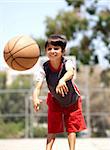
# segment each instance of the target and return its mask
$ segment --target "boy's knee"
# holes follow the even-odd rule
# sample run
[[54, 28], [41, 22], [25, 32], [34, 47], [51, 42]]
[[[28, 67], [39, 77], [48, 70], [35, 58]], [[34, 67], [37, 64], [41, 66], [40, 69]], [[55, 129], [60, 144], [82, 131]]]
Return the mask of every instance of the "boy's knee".
[[52, 141], [50, 140], [55, 140], [56, 134], [51, 134], [53, 133], [47, 135], [47, 143], [50, 143]]
[[68, 132], [68, 136], [76, 136], [76, 133], [74, 132]]

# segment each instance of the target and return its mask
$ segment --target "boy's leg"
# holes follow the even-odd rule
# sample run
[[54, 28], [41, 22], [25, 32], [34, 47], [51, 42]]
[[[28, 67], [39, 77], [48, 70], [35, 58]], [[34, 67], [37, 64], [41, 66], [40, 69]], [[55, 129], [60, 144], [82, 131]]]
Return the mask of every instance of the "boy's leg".
[[48, 133], [47, 137], [46, 150], [52, 150], [53, 142], [54, 144], [56, 134], [51, 134], [53, 133], [49, 134]]
[[68, 133], [68, 141], [70, 150], [75, 150], [76, 137], [76, 133], [72, 132], [73, 133]]

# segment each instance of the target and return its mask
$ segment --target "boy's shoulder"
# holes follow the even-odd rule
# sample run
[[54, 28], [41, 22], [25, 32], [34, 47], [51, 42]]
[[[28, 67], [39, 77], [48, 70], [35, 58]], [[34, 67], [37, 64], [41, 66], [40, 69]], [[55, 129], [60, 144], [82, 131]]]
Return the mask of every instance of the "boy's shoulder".
[[43, 65], [44, 66], [49, 64], [49, 60], [48, 60], [44, 62]]

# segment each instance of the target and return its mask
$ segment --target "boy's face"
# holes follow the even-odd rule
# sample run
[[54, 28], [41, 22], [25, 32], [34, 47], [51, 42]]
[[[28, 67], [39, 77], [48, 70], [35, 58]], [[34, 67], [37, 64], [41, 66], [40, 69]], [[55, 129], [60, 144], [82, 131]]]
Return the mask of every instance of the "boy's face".
[[50, 60], [54, 60], [61, 59], [61, 58], [63, 54], [62, 50], [60, 46], [56, 46], [49, 44], [48, 45], [46, 48], [46, 53], [48, 57]]

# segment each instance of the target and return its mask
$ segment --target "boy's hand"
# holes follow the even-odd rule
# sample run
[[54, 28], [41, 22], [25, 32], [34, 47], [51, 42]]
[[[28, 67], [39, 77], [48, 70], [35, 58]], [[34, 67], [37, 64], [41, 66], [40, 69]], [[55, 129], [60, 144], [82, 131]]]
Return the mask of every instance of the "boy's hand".
[[34, 110], [37, 111], [39, 110], [40, 103], [42, 103], [42, 100], [38, 99], [34, 100], [33, 99]]
[[58, 84], [56, 88], [56, 93], [58, 93], [62, 95], [62, 97], [66, 96], [64, 95], [67, 94], [68, 90], [68, 88], [65, 81], [61, 79], [60, 79]]

